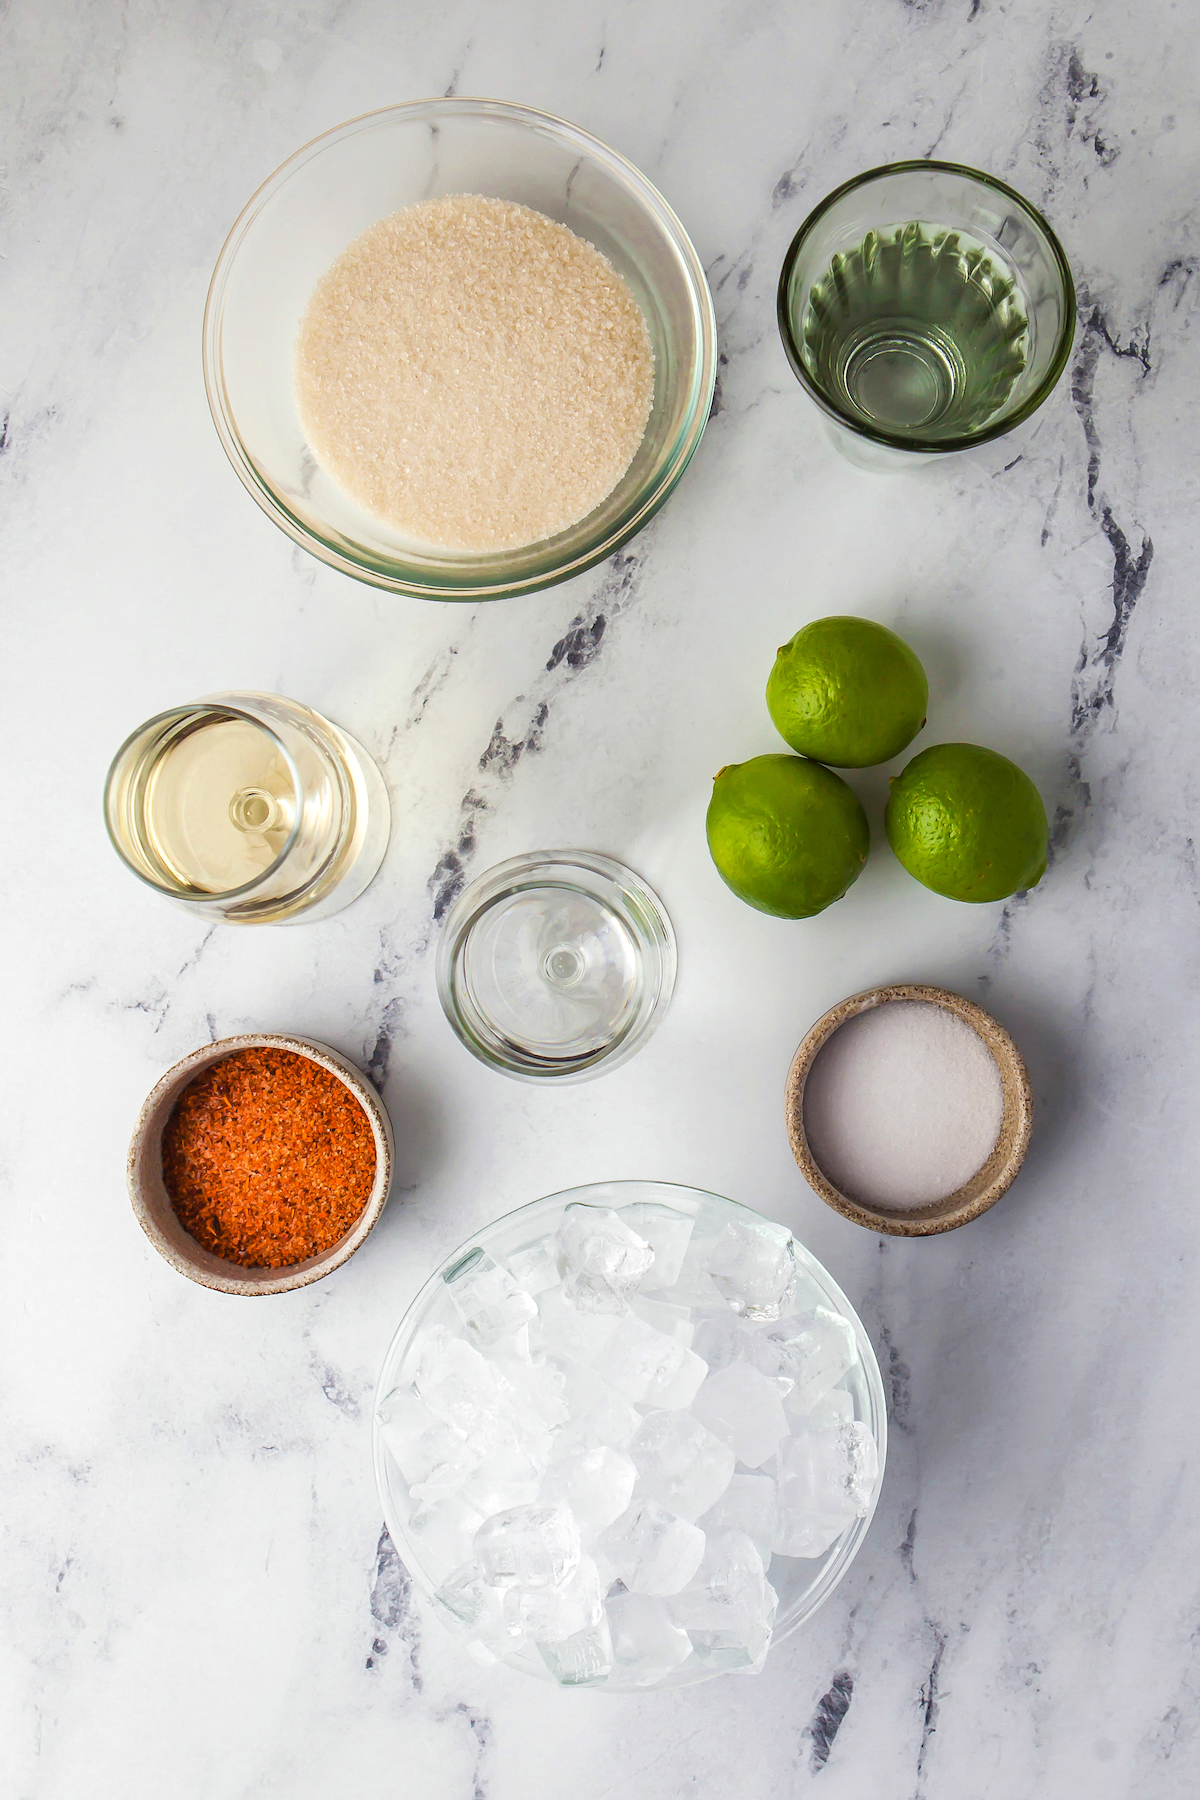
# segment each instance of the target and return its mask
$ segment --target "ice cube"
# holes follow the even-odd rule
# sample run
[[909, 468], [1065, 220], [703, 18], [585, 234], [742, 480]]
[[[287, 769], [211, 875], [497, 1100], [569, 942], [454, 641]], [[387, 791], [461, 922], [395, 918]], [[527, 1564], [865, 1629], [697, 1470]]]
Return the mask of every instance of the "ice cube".
[[708, 1631], [736, 1627], [762, 1616], [765, 1580], [762, 1557], [747, 1533], [731, 1530], [707, 1535], [704, 1555], [692, 1579], [670, 1600], [670, 1615], [688, 1630]]
[[758, 1333], [745, 1321], [724, 1304], [721, 1311], [701, 1316], [695, 1323], [692, 1347], [705, 1361], [711, 1372], [719, 1371], [739, 1359], [753, 1360]]
[[483, 1522], [483, 1515], [456, 1494], [432, 1502], [424, 1501], [417, 1506], [408, 1522], [408, 1532], [435, 1570], [453, 1569], [472, 1559], [474, 1534]]
[[536, 1354], [564, 1355], [586, 1364], [601, 1355], [619, 1321], [617, 1315], [584, 1313], [568, 1302], [561, 1286], [544, 1291], [538, 1302], [538, 1318], [531, 1326], [531, 1346]]
[[783, 1444], [778, 1459], [778, 1524], [772, 1548], [782, 1555], [814, 1558], [822, 1555], [853, 1522], [868, 1511], [878, 1477], [878, 1453], [868, 1427], [860, 1422], [847, 1425], [803, 1429]]
[[693, 1524], [672, 1513], [652, 1499], [636, 1497], [627, 1511], [603, 1534], [598, 1543], [598, 1556], [608, 1563], [630, 1591], [663, 1596], [677, 1592], [692, 1578], [704, 1552], [704, 1533]]
[[378, 1415], [383, 1443], [410, 1487], [432, 1481], [446, 1492], [454, 1492], [474, 1467], [476, 1459], [468, 1448], [465, 1434], [434, 1413], [412, 1389], [393, 1390], [379, 1405]]
[[535, 1297], [550, 1288], [558, 1285], [560, 1279], [557, 1256], [557, 1246], [553, 1236], [546, 1236], [527, 1247], [512, 1253], [507, 1258], [508, 1267], [515, 1280], [524, 1290]]
[[469, 1435], [502, 1407], [508, 1390], [504, 1378], [475, 1347], [440, 1326], [432, 1329], [424, 1340], [414, 1381], [418, 1395], [433, 1412]]
[[854, 1422], [854, 1403], [849, 1393], [839, 1388], [834, 1388], [824, 1395], [815, 1408], [804, 1417], [803, 1423], [805, 1428], [839, 1428]]
[[530, 1294], [520, 1287], [511, 1274], [480, 1249], [476, 1248], [458, 1261], [443, 1277], [451, 1299], [465, 1326], [479, 1345], [487, 1347], [516, 1332], [537, 1313], [537, 1303]]
[[598, 1622], [559, 1642], [538, 1644], [540, 1655], [556, 1681], [563, 1686], [583, 1686], [601, 1683], [608, 1677], [613, 1665], [613, 1650], [608, 1621], [603, 1613]]
[[651, 1686], [664, 1679], [689, 1656], [692, 1647], [687, 1633], [672, 1620], [663, 1599], [626, 1591], [611, 1598], [606, 1608], [611, 1636], [613, 1669], [634, 1685]]
[[708, 1270], [714, 1283], [735, 1311], [753, 1319], [776, 1320], [785, 1312], [795, 1290], [796, 1266], [792, 1235], [771, 1221], [758, 1219], [754, 1224], [732, 1223], [726, 1226], [709, 1257]]
[[508, 1401], [510, 1414], [521, 1424], [551, 1431], [568, 1420], [570, 1415], [566, 1397], [566, 1376], [562, 1369], [543, 1357], [528, 1358], [502, 1356], [493, 1350], [493, 1360], [511, 1389]]
[[739, 1359], [707, 1377], [691, 1404], [692, 1414], [733, 1450], [736, 1459], [750, 1468], [759, 1468], [773, 1456], [781, 1439], [788, 1433], [788, 1423], [775, 1381], [747, 1362]]
[[615, 1585], [620, 1591], [624, 1591], [623, 1583], [621, 1583], [614, 1565], [597, 1540], [590, 1545], [588, 1551], [596, 1567], [599, 1587], [602, 1595], [606, 1595]]
[[686, 1348], [693, 1347], [694, 1326], [691, 1307], [677, 1302], [673, 1303], [664, 1301], [657, 1297], [647, 1298], [639, 1293], [634, 1295], [630, 1303], [631, 1311], [646, 1323], [682, 1344]]
[[424, 1480], [410, 1485], [410, 1495], [416, 1502], [434, 1504], [463, 1493], [477, 1477], [480, 1459], [477, 1449], [469, 1443], [464, 1443], [455, 1455], [432, 1470]]
[[542, 1499], [560, 1500], [569, 1507], [577, 1520], [583, 1543], [587, 1544], [625, 1511], [630, 1503], [637, 1472], [631, 1460], [620, 1451], [605, 1445], [576, 1449], [550, 1465], [542, 1487]]
[[474, 1536], [474, 1556], [487, 1581], [494, 1586], [517, 1584], [527, 1589], [559, 1585], [573, 1574], [580, 1561], [580, 1530], [571, 1508], [560, 1502], [516, 1506], [486, 1519]]
[[743, 1361], [767, 1377], [780, 1397], [787, 1397], [794, 1385], [793, 1379], [782, 1372], [787, 1365], [781, 1347], [770, 1334], [775, 1328], [767, 1328], [740, 1317], [726, 1308], [724, 1313], [703, 1318], [697, 1325], [694, 1347], [705, 1359], [712, 1373], [723, 1371], [736, 1362]]
[[629, 1444], [629, 1450], [646, 1492], [663, 1506], [692, 1523], [713, 1506], [729, 1484], [736, 1461], [733, 1450], [687, 1412], [676, 1410], [650, 1412]]
[[642, 1279], [641, 1290], [647, 1292], [673, 1286], [679, 1278], [684, 1258], [694, 1230], [695, 1220], [690, 1216], [673, 1208], [653, 1203], [636, 1203], [620, 1209], [620, 1216], [632, 1229], [649, 1243], [654, 1253], [653, 1263]]
[[822, 1306], [813, 1311], [783, 1320], [771, 1335], [780, 1345], [785, 1357], [786, 1372], [795, 1384], [787, 1400], [788, 1411], [799, 1417], [809, 1413], [858, 1361], [856, 1336], [851, 1322]]
[[447, 1627], [482, 1652], [479, 1660], [490, 1661], [519, 1649], [525, 1640], [523, 1626], [505, 1616], [502, 1592], [486, 1582], [477, 1564], [470, 1560], [452, 1572], [434, 1594], [434, 1602], [440, 1618]]
[[779, 1600], [773, 1587], [767, 1582], [764, 1597], [764, 1616], [747, 1626], [709, 1632], [696, 1631], [692, 1635], [693, 1647], [699, 1661], [715, 1671], [757, 1674], [762, 1670], [772, 1640], [773, 1624]]
[[530, 1342], [530, 1322], [526, 1321], [518, 1330], [501, 1337], [492, 1345], [483, 1347], [487, 1358], [504, 1373], [510, 1365], [530, 1362], [533, 1358]]
[[478, 1467], [462, 1487], [462, 1499], [475, 1507], [487, 1518], [501, 1511], [535, 1502], [546, 1464], [532, 1457], [527, 1449], [512, 1439], [496, 1435], [483, 1448]]
[[731, 1530], [743, 1532], [753, 1541], [765, 1566], [769, 1560], [777, 1521], [777, 1493], [775, 1479], [764, 1473], [751, 1474], [735, 1472], [724, 1494], [699, 1522], [706, 1535]]
[[715, 1252], [719, 1234], [703, 1221], [698, 1221], [683, 1256], [675, 1282], [660, 1291], [656, 1291], [656, 1298], [666, 1297], [679, 1302], [708, 1307], [716, 1307], [727, 1304], [708, 1271], [708, 1265]]
[[603, 1617], [603, 1596], [595, 1562], [585, 1554], [568, 1577], [555, 1586], [512, 1586], [504, 1593], [504, 1614], [511, 1628], [517, 1628], [538, 1644], [559, 1643], [598, 1624]]
[[698, 1657], [712, 1666], [747, 1671], [760, 1667], [770, 1642], [777, 1605], [777, 1596], [765, 1578], [762, 1559], [750, 1536], [737, 1530], [709, 1535], [703, 1560], [691, 1582], [668, 1602], [672, 1618], [687, 1629]]
[[865, 1422], [853, 1421], [841, 1426], [838, 1433], [839, 1444], [847, 1460], [847, 1490], [859, 1517], [865, 1517], [870, 1508], [877, 1487], [879, 1472], [878, 1450], [873, 1435]]
[[629, 1312], [619, 1322], [604, 1350], [603, 1373], [608, 1383], [629, 1400], [642, 1404], [667, 1407], [687, 1407], [708, 1373], [707, 1365], [684, 1345], [648, 1324], [635, 1313]]
[[630, 1403], [597, 1381], [593, 1391], [589, 1391], [580, 1411], [572, 1405], [573, 1420], [556, 1435], [555, 1455], [565, 1455], [575, 1449], [605, 1446], [624, 1450], [641, 1424], [641, 1416]]
[[629, 1298], [655, 1261], [652, 1246], [611, 1209], [578, 1203], [568, 1206], [556, 1235], [564, 1297], [582, 1313], [621, 1314], [626, 1310]]

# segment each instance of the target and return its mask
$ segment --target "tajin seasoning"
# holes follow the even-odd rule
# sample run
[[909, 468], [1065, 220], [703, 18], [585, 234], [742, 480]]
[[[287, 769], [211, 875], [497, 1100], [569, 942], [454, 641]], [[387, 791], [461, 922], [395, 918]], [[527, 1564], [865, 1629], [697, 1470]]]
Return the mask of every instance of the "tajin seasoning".
[[312, 1059], [288, 1050], [258, 1047], [236, 1051], [198, 1074], [185, 1088], [168, 1121], [162, 1140], [163, 1178], [177, 1216], [192, 1238], [216, 1256], [245, 1267], [287, 1267], [328, 1250], [350, 1231], [369, 1199], [376, 1168], [375, 1142], [367, 1114], [347, 1085]]

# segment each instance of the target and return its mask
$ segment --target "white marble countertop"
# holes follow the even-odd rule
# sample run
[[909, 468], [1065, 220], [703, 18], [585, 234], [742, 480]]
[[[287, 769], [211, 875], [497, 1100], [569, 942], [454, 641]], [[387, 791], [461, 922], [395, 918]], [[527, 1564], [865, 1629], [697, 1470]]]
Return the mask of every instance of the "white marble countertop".
[[[419, 1800], [791, 1800], [1163, 1799], [1200, 1787], [1197, 1128], [1200, 1071], [1195, 440], [1200, 21], [1180, 0], [1133, 12], [1115, 0], [690, 0], [690, 5], [250, 0], [12, 0], [0, 17], [6, 125], [0, 181], [0, 550], [5, 610], [4, 1056], [0, 1788], [6, 1800], [321, 1800], [359, 1793]], [[394, 1323], [435, 1260], [496, 1213], [547, 1191], [615, 1175], [710, 1186], [788, 1221], [860, 1307], [889, 1382], [893, 1450], [868, 1544], [832, 1601], [759, 1676], [641, 1699], [565, 1694], [470, 1664], [416, 1598], [382, 1530], [369, 1457], [369, 1394]], [[200, 310], [222, 236], [255, 185], [308, 136], [369, 107], [446, 90], [517, 98], [577, 120], [640, 164], [681, 214], [712, 278], [723, 351], [718, 411], [671, 505], [609, 566], [541, 596], [471, 609], [393, 599], [333, 573], [291, 546], [246, 497], [217, 444], [199, 377]], [[785, 364], [773, 317], [782, 252], [812, 203], [864, 166], [932, 152], [994, 170], [1047, 210], [1077, 271], [1081, 324], [1071, 370], [1016, 464], [880, 479], [837, 460]], [[916, 887], [882, 847], [846, 901], [804, 925], [769, 920], [736, 902], [708, 864], [702, 817], [716, 767], [777, 746], [760, 694], [776, 645], [810, 617], [848, 609], [898, 625], [931, 671], [937, 737], [985, 741], [1031, 770], [1055, 820], [1052, 870], [1023, 904], [963, 908]], [[371, 1244], [325, 1284], [256, 1305], [211, 1294], [178, 1278], [140, 1235], [123, 1192], [124, 1147], [139, 1102], [165, 1066], [201, 1040], [252, 1028], [322, 1037], [376, 1073], [398, 1128], [399, 1184]], [[395, 804], [394, 842], [378, 881], [351, 911], [311, 928], [207, 931], [137, 886], [106, 845], [97, 804], [106, 761], [131, 726], [167, 704], [235, 686], [294, 694], [351, 728], [382, 760]], [[1032, 1070], [1039, 1122], [1021, 1181], [981, 1222], [929, 1242], [880, 1241], [827, 1211], [798, 1178], [782, 1127], [782, 1081], [795, 1043], [827, 1004], [885, 978], [929, 979], [981, 1000], [1016, 1034]], [[660, 889], [678, 926], [682, 970], [671, 1014], [642, 1054], [603, 1080], [550, 1093], [490, 1075], [453, 1040], [433, 993], [433, 895], [450, 856], [473, 872], [522, 849], [578, 842], [625, 857]], [[859, 780], [880, 838], [882, 773]]]

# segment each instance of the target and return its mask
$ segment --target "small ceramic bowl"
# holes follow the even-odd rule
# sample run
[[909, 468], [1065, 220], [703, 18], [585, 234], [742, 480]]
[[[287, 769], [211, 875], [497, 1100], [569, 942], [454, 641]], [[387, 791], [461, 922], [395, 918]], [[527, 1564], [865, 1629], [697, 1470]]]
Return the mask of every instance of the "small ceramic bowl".
[[[1026, 1154], [1032, 1126], [1032, 1097], [1026, 1066], [1013, 1040], [997, 1021], [970, 1000], [947, 990], [919, 984], [880, 986], [845, 999], [819, 1019], [800, 1044], [789, 1070], [785, 1099], [787, 1129], [794, 1156], [809, 1185], [832, 1209], [865, 1228], [907, 1238], [949, 1231], [978, 1217], [995, 1203], [1015, 1179]], [[913, 1209], [875, 1208], [845, 1196], [827, 1177], [813, 1158], [803, 1124], [804, 1088], [816, 1055], [836, 1030], [850, 1018], [871, 1008], [900, 1001], [923, 1001], [948, 1010], [972, 1028], [983, 1041], [996, 1063], [1003, 1089], [1004, 1111], [998, 1139], [988, 1159], [963, 1186], [939, 1201]]]
[[[320, 1280], [347, 1262], [363, 1243], [382, 1214], [390, 1188], [395, 1146], [389, 1117], [376, 1092], [356, 1068], [328, 1046], [312, 1040], [284, 1035], [237, 1035], [200, 1047], [164, 1073], [143, 1104], [130, 1145], [127, 1164], [128, 1189], [135, 1215], [152, 1244], [177, 1272], [204, 1286], [227, 1294], [260, 1296], [290, 1291]], [[254, 1048], [273, 1048], [307, 1057], [345, 1083], [365, 1111], [376, 1147], [376, 1174], [369, 1198], [353, 1229], [325, 1253], [283, 1268], [246, 1268], [213, 1255], [187, 1233], [175, 1213], [163, 1180], [161, 1139], [170, 1114], [182, 1091], [195, 1076], [234, 1052]]]

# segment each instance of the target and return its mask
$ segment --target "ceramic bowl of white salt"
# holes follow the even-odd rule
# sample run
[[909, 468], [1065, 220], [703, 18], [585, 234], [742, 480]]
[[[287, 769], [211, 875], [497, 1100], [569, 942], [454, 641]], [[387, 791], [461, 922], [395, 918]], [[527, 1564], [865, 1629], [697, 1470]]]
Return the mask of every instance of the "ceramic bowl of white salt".
[[658, 1182], [621, 1181], [578, 1188], [531, 1203], [484, 1228], [437, 1268], [405, 1313], [384, 1359], [373, 1408], [375, 1476], [389, 1533], [417, 1588], [466, 1656], [562, 1686], [624, 1691], [683, 1686], [726, 1673], [757, 1674], [775, 1642], [801, 1627], [841, 1582], [865, 1537], [879, 1493], [886, 1451], [886, 1412], [878, 1363], [861, 1322], [831, 1277], [786, 1228], [719, 1195]]
[[715, 313], [701, 264], [684, 228], [660, 193], [621, 155], [573, 125], [525, 107], [487, 99], [438, 98], [392, 106], [337, 126], [295, 153], [259, 188], [234, 225], [215, 268], [204, 316], [203, 361], [212, 419], [237, 475], [268, 516], [295, 541], [332, 567], [384, 589], [431, 599], [477, 601], [549, 587], [608, 557], [643, 527], [673, 491], [698, 444], [710, 410], [716, 371]]
[[789, 1072], [785, 1099], [786, 1121], [793, 1153], [811, 1188], [837, 1212], [870, 1230], [908, 1237], [937, 1234], [977, 1219], [1008, 1189], [1022, 1166], [1032, 1127], [1032, 1097], [1025, 1062], [1009, 1034], [983, 1009], [952, 991], [919, 984], [879, 987], [847, 998], [818, 1020], [798, 1047]]

